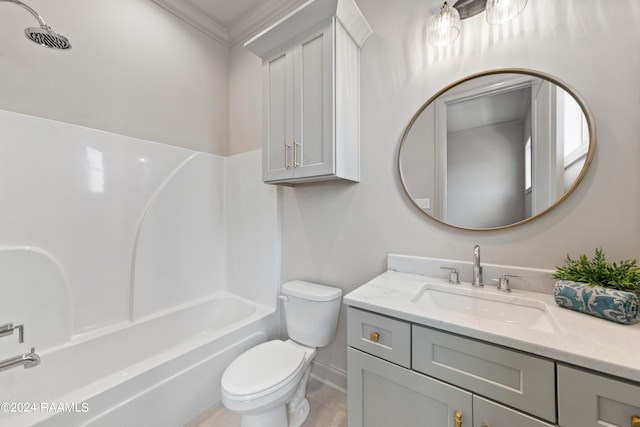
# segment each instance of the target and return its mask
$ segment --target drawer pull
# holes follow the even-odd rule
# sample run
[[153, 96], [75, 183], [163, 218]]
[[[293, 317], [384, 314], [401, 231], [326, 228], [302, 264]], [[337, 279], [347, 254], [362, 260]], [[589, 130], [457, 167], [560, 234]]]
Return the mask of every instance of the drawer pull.
[[370, 335], [370, 340], [375, 343], [378, 343], [380, 336], [381, 335], [377, 332], [372, 332]]
[[456, 412], [454, 417], [455, 425], [457, 427], [462, 427], [462, 416], [461, 412], [457, 411]]
[[631, 424], [630, 422], [631, 427], [640, 427], [640, 416], [632, 416], [631, 419]]

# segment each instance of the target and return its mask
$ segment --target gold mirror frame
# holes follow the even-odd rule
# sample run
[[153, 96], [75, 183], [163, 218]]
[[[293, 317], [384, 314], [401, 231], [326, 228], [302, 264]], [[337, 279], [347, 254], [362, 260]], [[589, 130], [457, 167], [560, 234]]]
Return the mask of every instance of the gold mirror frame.
[[[403, 188], [413, 204], [428, 217], [440, 223], [457, 229], [475, 231], [489, 231], [507, 229], [527, 223], [544, 215], [560, 205], [579, 185], [589, 169], [595, 155], [597, 137], [596, 133], [595, 120], [592, 113], [583, 97], [571, 87], [560, 79], [545, 73], [533, 70], [521, 68], [504, 68], [490, 70], [473, 74], [451, 83], [436, 93], [423, 104], [414, 115], [403, 132], [397, 154], [397, 166]], [[589, 133], [589, 145], [584, 164], [574, 182], [555, 203], [538, 213], [522, 220], [502, 226], [479, 228], [467, 227], [449, 223], [426, 212], [416, 201], [410, 193], [402, 171], [402, 149], [413, 125], [424, 110], [441, 96], [451, 89], [473, 79], [498, 74], [518, 74], [535, 77], [546, 80], [561, 88], [573, 97], [580, 107], [585, 117]]]

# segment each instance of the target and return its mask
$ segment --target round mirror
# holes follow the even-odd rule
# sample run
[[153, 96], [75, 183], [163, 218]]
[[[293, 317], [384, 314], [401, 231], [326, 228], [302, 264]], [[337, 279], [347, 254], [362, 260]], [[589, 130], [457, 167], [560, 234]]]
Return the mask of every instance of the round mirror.
[[433, 219], [457, 228], [477, 230], [491, 230], [509, 227], [527, 222], [548, 212], [566, 198], [578, 186], [594, 157], [596, 138], [594, 118], [584, 100], [566, 84], [544, 73], [520, 69], [501, 69], [472, 75], [450, 85], [439, 91], [421, 107], [411, 120], [402, 136], [398, 158], [400, 176], [405, 190], [417, 207]]

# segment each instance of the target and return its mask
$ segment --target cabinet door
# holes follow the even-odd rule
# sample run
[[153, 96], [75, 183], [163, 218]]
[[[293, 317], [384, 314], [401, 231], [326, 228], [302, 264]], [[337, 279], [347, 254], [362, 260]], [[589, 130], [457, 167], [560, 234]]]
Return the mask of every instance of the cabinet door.
[[[351, 348], [348, 348], [348, 414], [350, 427], [378, 427], [401, 426], [440, 427], [472, 426], [472, 397], [470, 393]], [[461, 416], [462, 424], [456, 424], [456, 414]]]
[[572, 368], [558, 364], [558, 404], [559, 424], [563, 427], [626, 427], [633, 426], [632, 419], [640, 423], [640, 385], [618, 380], [610, 377]]
[[474, 394], [473, 399], [473, 414], [474, 420], [473, 427], [553, 427], [553, 425], [501, 405], [478, 396]]
[[528, 354], [421, 326], [412, 325], [412, 369], [451, 383], [552, 422], [556, 421], [555, 366], [553, 361], [533, 356]]
[[265, 59], [263, 63], [263, 130], [264, 134], [263, 153], [263, 181], [275, 181], [293, 177], [293, 146], [294, 142], [293, 127], [293, 51], [290, 45], [287, 49], [278, 52]]
[[335, 154], [334, 141], [334, 119], [333, 115], [334, 95], [333, 72], [334, 68], [333, 25], [331, 19], [319, 27], [306, 33], [294, 41], [294, 87], [294, 177], [300, 178], [335, 174], [334, 159]]

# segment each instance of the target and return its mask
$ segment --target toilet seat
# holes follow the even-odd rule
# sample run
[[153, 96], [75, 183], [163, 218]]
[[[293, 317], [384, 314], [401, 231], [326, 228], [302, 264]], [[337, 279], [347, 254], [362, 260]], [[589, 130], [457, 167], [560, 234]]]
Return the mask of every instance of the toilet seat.
[[288, 342], [277, 340], [273, 340], [264, 343], [250, 349], [242, 354], [231, 363], [223, 375], [221, 382], [222, 390], [227, 399], [232, 399], [236, 401], [252, 401], [261, 397], [272, 394], [278, 390], [292, 383], [296, 384], [302, 376], [305, 364], [305, 351], [301, 348]]

